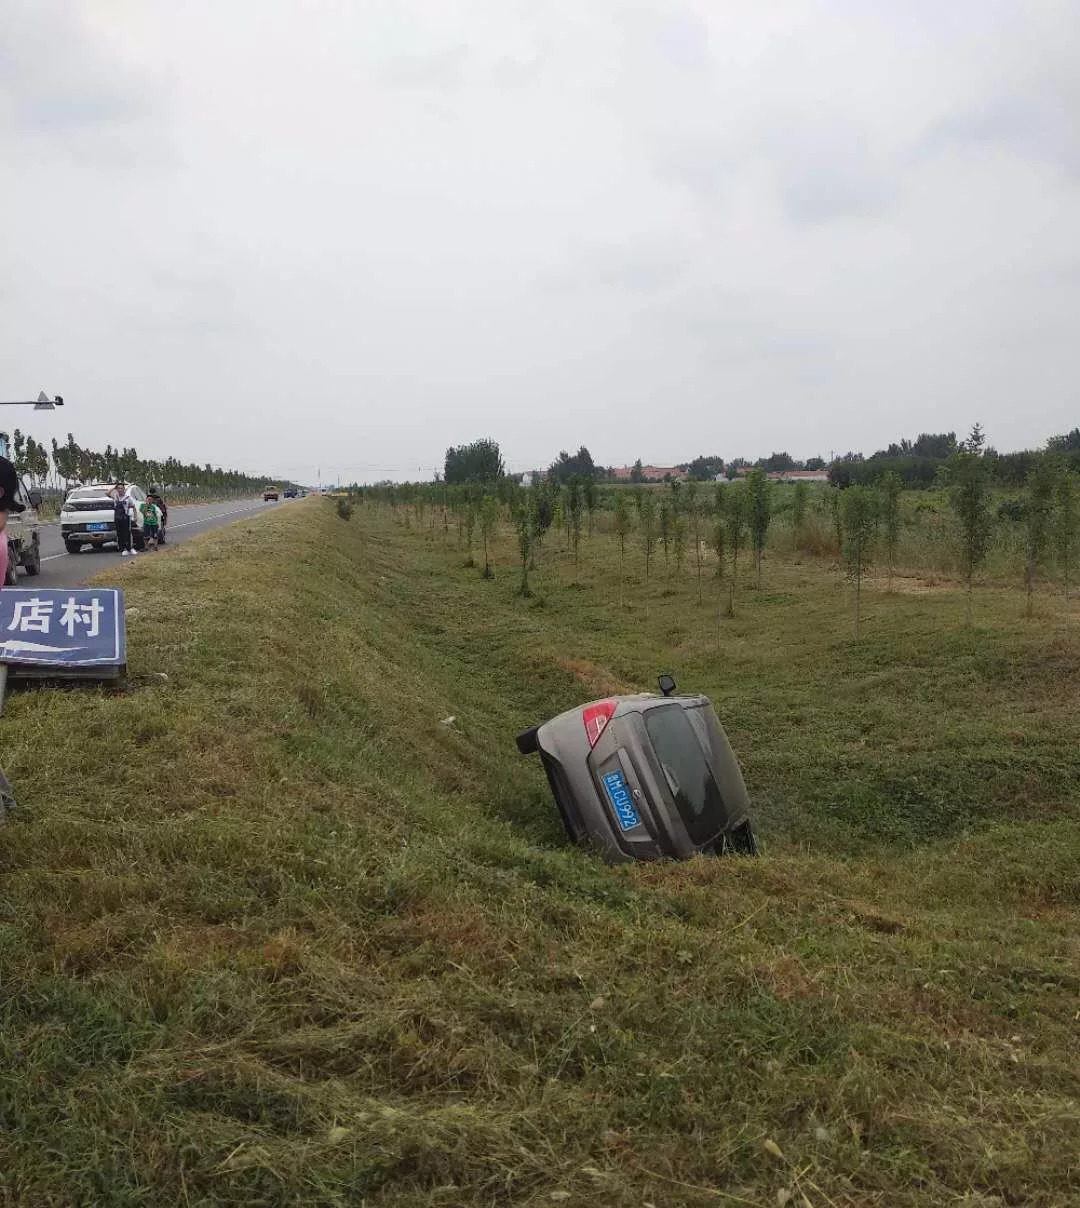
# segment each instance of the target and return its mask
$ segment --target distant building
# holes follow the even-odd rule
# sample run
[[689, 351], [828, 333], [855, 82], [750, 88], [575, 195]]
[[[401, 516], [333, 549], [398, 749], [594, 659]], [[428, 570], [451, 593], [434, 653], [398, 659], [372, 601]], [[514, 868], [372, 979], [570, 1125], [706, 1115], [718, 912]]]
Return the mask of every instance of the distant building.
[[[799, 481], [810, 482], [829, 482], [828, 470], [821, 470], [794, 470], [772, 471], [767, 473], [767, 477], [770, 481], [780, 483], [794, 483]], [[755, 467], [747, 466], [740, 466], [737, 470], [737, 476], [741, 479], [746, 477]]]
[[[666, 478], [678, 479], [686, 476], [688, 466], [665, 466], [643, 465], [640, 470], [645, 481], [662, 481]], [[633, 470], [632, 466], [612, 467], [612, 474], [616, 481], [630, 481]]]

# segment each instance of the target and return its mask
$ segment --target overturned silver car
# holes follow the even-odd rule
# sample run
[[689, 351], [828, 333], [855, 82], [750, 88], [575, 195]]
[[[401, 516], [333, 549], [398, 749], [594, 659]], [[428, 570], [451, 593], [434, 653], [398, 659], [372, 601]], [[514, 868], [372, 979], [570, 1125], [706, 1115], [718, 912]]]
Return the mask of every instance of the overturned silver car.
[[675, 695], [675, 681], [667, 675], [659, 677], [660, 694], [641, 694], [610, 697], [564, 713], [517, 736], [517, 745], [522, 754], [539, 754], [568, 835], [573, 841], [596, 848], [608, 863], [688, 857], [700, 853], [757, 855], [757, 845], [749, 815], [749, 799], [739, 765], [708, 697], [697, 695]]

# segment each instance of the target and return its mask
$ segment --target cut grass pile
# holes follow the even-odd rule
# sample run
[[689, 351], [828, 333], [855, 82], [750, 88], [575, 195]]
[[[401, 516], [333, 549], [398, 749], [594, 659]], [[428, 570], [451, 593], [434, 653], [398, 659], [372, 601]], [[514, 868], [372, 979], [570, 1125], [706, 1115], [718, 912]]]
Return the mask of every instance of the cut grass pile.
[[[698, 609], [691, 578], [630, 586], [631, 609], [619, 610], [613, 546], [583, 542], [582, 565], [545, 549], [531, 602], [515, 598], [510, 535], [497, 544], [498, 579], [485, 582], [435, 530], [404, 530], [389, 513], [366, 506], [344, 523], [326, 501], [315, 500], [195, 540], [113, 576], [127, 589], [132, 684], [127, 694], [45, 690], [14, 696], [0, 725], [0, 759], [17, 787], [21, 809], [0, 832], [0, 1202], [43, 1204], [566, 1204], [1057, 1205], [1080, 1200], [1078, 727], [1080, 652], [1055, 615], [1025, 625], [1019, 593], [984, 593], [975, 631], [962, 631], [960, 597], [866, 593], [864, 641], [854, 644], [843, 591], [822, 565], [769, 564], [762, 593], [741, 589], [739, 616], [718, 626], [713, 603]], [[767, 855], [613, 871], [563, 844], [539, 766], [514, 752], [516, 730], [597, 693], [650, 686], [661, 668], [714, 697], [746, 771]]]

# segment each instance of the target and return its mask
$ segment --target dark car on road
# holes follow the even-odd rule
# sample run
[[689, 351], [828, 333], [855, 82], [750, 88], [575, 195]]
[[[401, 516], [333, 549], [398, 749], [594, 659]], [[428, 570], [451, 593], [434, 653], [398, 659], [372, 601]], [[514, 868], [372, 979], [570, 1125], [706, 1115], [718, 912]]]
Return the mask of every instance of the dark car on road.
[[673, 695], [676, 685], [670, 676], [660, 677], [661, 693], [614, 696], [575, 708], [519, 735], [516, 743], [523, 754], [538, 753], [570, 840], [594, 848], [610, 863], [669, 858], [682, 859], [701, 853], [757, 855], [757, 845], [749, 814], [749, 798], [736, 757], [708, 697], [697, 695]]

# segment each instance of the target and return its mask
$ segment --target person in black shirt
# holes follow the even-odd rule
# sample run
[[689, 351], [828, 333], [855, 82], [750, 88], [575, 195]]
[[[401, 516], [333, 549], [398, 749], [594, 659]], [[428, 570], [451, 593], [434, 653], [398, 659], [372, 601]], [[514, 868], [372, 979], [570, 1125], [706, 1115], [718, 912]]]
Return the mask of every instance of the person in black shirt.
[[9, 512], [18, 513], [24, 511], [24, 505], [18, 501], [19, 482], [14, 465], [6, 458], [0, 456], [0, 587], [6, 581], [8, 566], [8, 543], [5, 533]]

